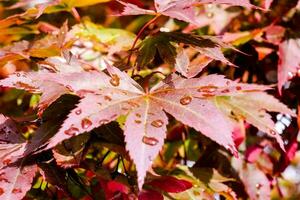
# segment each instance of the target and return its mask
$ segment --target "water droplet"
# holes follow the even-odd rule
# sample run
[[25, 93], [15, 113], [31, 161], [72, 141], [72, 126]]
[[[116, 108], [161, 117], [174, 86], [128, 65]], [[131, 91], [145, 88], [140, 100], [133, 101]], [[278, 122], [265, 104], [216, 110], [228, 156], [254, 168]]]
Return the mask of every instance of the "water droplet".
[[180, 99], [180, 103], [183, 105], [187, 105], [191, 103], [192, 99], [192, 97], [190, 96], [184, 96], [184, 97]]
[[236, 89], [237, 90], [241, 90], [243, 88], [241, 86], [237, 86]]
[[276, 131], [270, 129], [269, 133], [272, 135], [276, 135]]
[[229, 93], [231, 91], [229, 89], [225, 89], [220, 92], [222, 93]]
[[76, 115], [80, 115], [82, 113], [81, 109], [79, 109], [75, 111], [75, 113]]
[[72, 127], [70, 128], [64, 132], [66, 135], [74, 136], [79, 133], [79, 129], [75, 127]]
[[154, 120], [156, 121], [152, 121], [151, 125], [154, 127], [159, 128], [163, 126], [164, 122], [161, 120]]
[[105, 119], [103, 119], [99, 121], [99, 125], [101, 125], [105, 124], [109, 122], [109, 120]]
[[159, 141], [155, 138], [154, 137], [150, 137], [144, 136], [142, 140], [142, 142], [146, 144], [151, 146], [155, 146]]
[[109, 81], [111, 85], [116, 86], [114, 87], [119, 86], [120, 82], [120, 79], [116, 74], [112, 74], [111, 77], [110, 81]]
[[196, 91], [201, 92], [208, 93], [212, 93], [216, 91], [218, 88], [217, 86], [212, 85], [209, 85], [201, 87]]
[[22, 190], [19, 188], [14, 188], [12, 191], [12, 193], [16, 194], [17, 193], [22, 193]]
[[111, 101], [112, 99], [112, 98], [108, 96], [104, 96], [104, 99], [108, 101]]
[[288, 72], [288, 78], [291, 79], [294, 77], [294, 73], [290, 72]]
[[262, 186], [263, 185], [259, 183], [258, 182], [255, 186], [257, 190], [260, 190]]
[[85, 129], [89, 128], [92, 124], [91, 120], [90, 120], [86, 118], [85, 118], [81, 121], [81, 125], [83, 129]]
[[18, 71], [16, 74], [17, 77], [20, 77], [21, 75]]
[[141, 122], [141, 120], [135, 120], [135, 123], [140, 124]]
[[214, 13], [210, 12], [206, 13], [206, 16], [209, 18], [213, 18], [214, 17]]

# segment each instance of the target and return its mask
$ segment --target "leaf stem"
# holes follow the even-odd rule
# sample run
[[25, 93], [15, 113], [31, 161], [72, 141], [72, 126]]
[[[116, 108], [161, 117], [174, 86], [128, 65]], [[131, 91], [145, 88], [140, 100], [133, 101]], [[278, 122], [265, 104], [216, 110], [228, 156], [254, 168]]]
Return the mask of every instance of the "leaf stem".
[[158, 13], [155, 17], [150, 20], [141, 28], [137, 34], [137, 35], [132, 45], [130, 51], [129, 49], [129, 54], [127, 62], [127, 65], [129, 65], [132, 54], [132, 52], [134, 49], [138, 41], [142, 34], [148, 26], [149, 26], [157, 20], [161, 15], [159, 14]]

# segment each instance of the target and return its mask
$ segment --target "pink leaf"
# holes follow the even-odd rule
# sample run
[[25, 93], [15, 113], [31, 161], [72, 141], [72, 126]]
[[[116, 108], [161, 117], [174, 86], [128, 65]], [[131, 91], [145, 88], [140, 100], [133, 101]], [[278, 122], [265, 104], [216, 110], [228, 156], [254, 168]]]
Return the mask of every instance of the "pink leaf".
[[0, 169], [16, 161], [21, 157], [24, 152], [26, 144], [26, 143], [22, 136], [18, 131], [14, 122], [11, 120], [7, 118], [2, 115], [0, 115], [0, 138], [1, 142], [0, 147]]
[[283, 42], [279, 45], [279, 50], [278, 54], [279, 58], [278, 71], [278, 90], [281, 91], [283, 85], [290, 79], [296, 75], [299, 70], [300, 60], [300, 53], [299, 55], [300, 49], [300, 40], [298, 39], [290, 39]]
[[240, 176], [240, 177], [243, 182], [245, 186], [245, 188], [251, 200], [261, 200], [270, 199], [271, 192], [270, 183], [264, 172], [260, 171], [255, 165], [251, 164], [248, 164], [243, 167], [242, 166], [239, 172]]
[[251, 4], [249, 0], [198, 0], [198, 2], [203, 3], [208, 3], [223, 4], [227, 4], [233, 6], [242, 6], [248, 8], [260, 8], [258, 7], [257, 7], [252, 4]]
[[18, 199], [22, 199], [25, 195], [27, 191], [31, 188], [31, 184], [35, 175], [37, 171], [37, 167], [38, 166], [35, 165], [31, 166], [23, 166], [25, 167], [19, 166], [12, 166], [6, 167], [0, 170], [0, 198], [4, 200]]
[[168, 123], [168, 119], [166, 115], [163, 111], [159, 104], [155, 103], [149, 99], [148, 99], [137, 108], [131, 111], [126, 121], [124, 130], [126, 145], [126, 149], [128, 150], [131, 157], [136, 165], [138, 174], [138, 181], [140, 190], [144, 182], [144, 179], [146, 175], [146, 171], [148, 170], [157, 154], [158, 154], [164, 143], [164, 139], [166, 136], [166, 126]]
[[264, 8], [268, 10], [269, 8], [270, 10], [271, 5], [273, 1], [274, 0], [264, 0]]

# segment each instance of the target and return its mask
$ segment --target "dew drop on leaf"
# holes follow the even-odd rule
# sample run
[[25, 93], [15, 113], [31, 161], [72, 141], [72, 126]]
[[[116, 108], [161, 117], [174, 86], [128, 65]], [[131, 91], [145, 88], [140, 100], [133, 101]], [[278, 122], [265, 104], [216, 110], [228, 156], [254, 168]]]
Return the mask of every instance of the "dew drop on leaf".
[[206, 14], [208, 18], [213, 18], [214, 17], [214, 13], [210, 12], [209, 12]]
[[294, 75], [292, 72], [288, 72], [288, 78], [291, 79], [295, 76]]
[[105, 124], [109, 122], [109, 120], [105, 119], [103, 119], [99, 121], [99, 125], [101, 125]]
[[76, 115], [80, 115], [82, 113], [81, 109], [79, 109], [75, 111], [75, 113]]
[[120, 82], [120, 79], [116, 74], [112, 74], [111, 77], [110, 81], [109, 81], [111, 85], [116, 86], [114, 87], [119, 86]]
[[156, 121], [152, 121], [151, 125], [154, 127], [158, 128], [162, 127], [163, 123], [164, 124], [162, 120], [154, 120]]
[[83, 129], [85, 129], [89, 128], [92, 124], [92, 123], [89, 119], [85, 118], [81, 121], [81, 125]]
[[256, 189], [259, 190], [261, 189], [262, 185], [263, 184], [257, 183], [256, 185]]
[[241, 86], [237, 86], [236, 89], [237, 90], [241, 90], [242, 89]]
[[141, 120], [135, 120], [135, 123], [140, 124], [141, 122]]
[[270, 129], [269, 133], [272, 135], [276, 135], [276, 132], [275, 131]]
[[17, 193], [22, 193], [22, 190], [19, 188], [14, 188], [12, 191], [12, 193], [16, 194]]
[[217, 86], [212, 85], [209, 85], [201, 87], [196, 91], [201, 92], [208, 93], [212, 93], [216, 91], [218, 88]]
[[222, 93], [229, 93], [231, 91], [229, 89], [225, 89], [220, 92]]
[[79, 133], [79, 129], [75, 127], [72, 127], [70, 128], [64, 132], [66, 135], [74, 136], [75, 135]]
[[188, 96], [184, 96], [184, 97], [180, 99], [180, 103], [183, 105], [187, 105], [191, 103], [192, 99], [192, 97]]
[[108, 101], [111, 101], [113, 99], [109, 96], [104, 96], [104, 99]]
[[155, 138], [154, 137], [150, 137], [144, 136], [142, 140], [142, 142], [146, 144], [151, 146], [155, 146], [159, 141]]

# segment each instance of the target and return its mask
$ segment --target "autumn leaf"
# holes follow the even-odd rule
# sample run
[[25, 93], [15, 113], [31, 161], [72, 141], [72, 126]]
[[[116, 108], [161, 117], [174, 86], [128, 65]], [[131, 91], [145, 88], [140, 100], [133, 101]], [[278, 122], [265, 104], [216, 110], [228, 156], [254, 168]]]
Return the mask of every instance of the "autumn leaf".
[[298, 39], [290, 39], [281, 43], [279, 46], [278, 57], [279, 55], [278, 72], [278, 90], [281, 92], [283, 85], [290, 79], [297, 75], [298, 70], [299, 72], [300, 58], [299, 53], [298, 53], [300, 49], [300, 40]]
[[254, 92], [246, 94], [234, 94], [229, 97], [223, 97], [217, 98], [217, 104], [221, 106], [221, 107], [227, 111], [224, 112], [231, 112], [247, 122], [253, 125], [263, 132], [276, 139], [282, 149], [284, 150], [284, 145], [282, 140], [275, 128], [275, 124], [272, 120], [271, 115], [265, 111], [274, 112], [278, 112], [288, 114], [292, 116], [296, 115], [287, 107], [281, 103], [274, 97], [262, 92]]
[[239, 173], [241, 179], [249, 196], [251, 200], [259, 200], [270, 199], [271, 193], [270, 182], [267, 177], [256, 165], [252, 164], [247, 164], [249, 163], [243, 164], [240, 159], [239, 161], [235, 161], [234, 165], [235, 165]]
[[[257, 125], [255, 120], [252, 120], [252, 115], [244, 115], [253, 112], [263, 109], [270, 111], [283, 112], [293, 114], [290, 110], [268, 95], [261, 92], [262, 97], [272, 100], [273, 104], [267, 105], [261, 102], [263, 98], [258, 98], [254, 91], [263, 91], [270, 87], [255, 85], [241, 84], [228, 80], [221, 76], [211, 75], [196, 79], [184, 79], [174, 75], [162, 82], [152, 88], [149, 93], [145, 93], [135, 81], [134, 81], [126, 74], [113, 67], [108, 67], [110, 76], [100, 72], [89, 72], [58, 74], [52, 73], [33, 73], [29, 76], [25, 74], [26, 80], [15, 75], [2, 81], [2, 85], [10, 81], [12, 87], [23, 88], [13, 83], [27, 80], [26, 83], [39, 89], [45, 87], [42, 85], [36, 85], [36, 83], [43, 82], [47, 76], [47, 81], [55, 83], [67, 88], [74, 93], [82, 97], [76, 109], [71, 112], [56, 135], [53, 136], [47, 143], [46, 149], [52, 148], [62, 141], [71, 137], [91, 130], [108, 122], [116, 120], [118, 116], [125, 115], [127, 116], [124, 129], [125, 140], [127, 149], [137, 168], [139, 179], [139, 187], [141, 188], [147, 171], [151, 165], [152, 161], [158, 153], [162, 146], [165, 136], [168, 119], [163, 111], [167, 112], [180, 121], [194, 128], [232, 152], [236, 155], [232, 134], [234, 127], [234, 122], [224, 114], [230, 115], [228, 102], [224, 103], [224, 99], [229, 99], [244, 107], [239, 108], [237, 113], [245, 117], [251, 123]], [[248, 96], [252, 99], [245, 106], [242, 100]], [[270, 122], [270, 118], [268, 121], [268, 128], [272, 128]], [[136, 153], [136, 149], [140, 149], [139, 154]], [[275, 134], [279, 142], [279, 136]], [[264, 113], [267, 119], [268, 115]], [[80, 75], [80, 79], [76, 78]]]
[[[218, 37], [208, 36], [200, 36], [192, 34], [186, 34], [178, 32], [162, 32], [158, 34], [148, 38], [141, 42], [139, 49], [137, 58], [137, 62], [138, 66], [143, 67], [150, 63], [154, 58], [157, 52], [164, 61], [170, 64], [175, 64], [175, 68], [186, 77], [192, 77], [196, 75], [207, 65], [213, 60], [218, 60], [232, 66], [236, 66], [233, 63], [229, 62], [227, 58], [223, 55], [222, 49], [231, 49], [236, 50], [234, 47], [221, 41]], [[193, 66], [189, 66], [189, 62], [187, 56], [182, 49], [178, 48], [176, 54], [176, 49], [172, 42], [180, 43], [188, 45], [192, 48], [199, 52], [202, 56], [202, 61], [200, 58], [201, 63]]]
[[25, 195], [27, 191], [31, 188], [31, 184], [36, 174], [37, 170], [38, 169], [36, 165], [26, 166], [21, 166], [23, 165], [19, 166], [8, 166], [0, 170], [0, 184], [1, 182], [0, 191], [0, 195], [1, 199], [5, 200], [18, 199], [22, 199]]
[[237, 6], [243, 6], [249, 8], [260, 8], [253, 5], [247, 0], [240, 1], [232, 0], [176, 0], [172, 1], [168, 0], [154, 0], [155, 10], [156, 11], [143, 9], [135, 5], [130, 3], [126, 3], [120, 0], [117, 1], [124, 5], [124, 9], [121, 15], [141, 15], [145, 14], [152, 15], [160, 15], [160, 14], [164, 15], [183, 21], [196, 25], [201, 25], [198, 18], [197, 14], [197, 10], [195, 5], [200, 4], [210, 3], [217, 4], [227, 4]]
[[22, 135], [18, 130], [16, 124], [10, 119], [2, 115], [0, 115], [0, 142], [1, 140], [0, 147], [0, 169], [4, 168], [5, 166], [15, 162], [16, 161], [20, 158], [21, 158], [24, 152], [26, 144], [26, 142]]
[[60, 4], [64, 4], [69, 5], [67, 6], [71, 8], [74, 7], [79, 7], [90, 6], [95, 4], [102, 3], [110, 1], [111, 0], [61, 0], [60, 3]]

